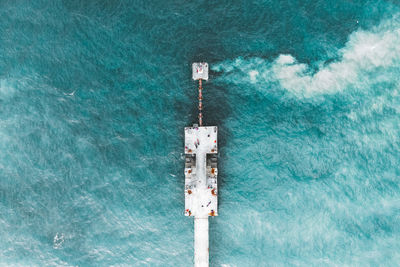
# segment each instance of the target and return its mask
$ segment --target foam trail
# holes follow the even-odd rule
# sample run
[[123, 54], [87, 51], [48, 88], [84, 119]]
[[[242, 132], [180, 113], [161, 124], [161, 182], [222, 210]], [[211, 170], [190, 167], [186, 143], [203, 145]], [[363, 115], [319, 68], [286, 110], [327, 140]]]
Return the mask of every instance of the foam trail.
[[298, 62], [292, 55], [282, 54], [272, 62], [259, 58], [253, 58], [247, 59], [239, 58], [233, 61], [228, 61], [215, 65], [213, 70], [226, 72], [224, 78], [232, 81], [264, 85], [267, 84], [278, 83], [281, 88], [299, 97], [311, 97], [316, 95], [337, 93], [347, 88], [363, 89], [374, 83], [387, 81], [399, 83], [391, 70], [400, 67], [400, 28], [399, 14], [391, 19], [383, 22], [378, 26], [368, 31], [362, 30], [357, 31], [350, 35], [348, 41], [345, 46], [336, 53], [339, 60], [329, 63], [323, 61], [318, 64], [318, 70], [314, 71], [312, 67], [306, 64]]

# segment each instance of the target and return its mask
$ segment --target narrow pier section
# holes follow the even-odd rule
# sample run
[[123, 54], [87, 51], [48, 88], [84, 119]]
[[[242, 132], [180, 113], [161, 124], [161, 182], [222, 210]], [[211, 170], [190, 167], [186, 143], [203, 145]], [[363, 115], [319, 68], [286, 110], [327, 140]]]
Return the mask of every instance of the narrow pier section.
[[208, 236], [209, 230], [208, 217], [204, 218], [201, 218], [195, 217], [194, 222], [194, 248], [195, 252], [194, 261], [194, 266], [197, 267], [208, 267], [209, 265], [209, 234]]

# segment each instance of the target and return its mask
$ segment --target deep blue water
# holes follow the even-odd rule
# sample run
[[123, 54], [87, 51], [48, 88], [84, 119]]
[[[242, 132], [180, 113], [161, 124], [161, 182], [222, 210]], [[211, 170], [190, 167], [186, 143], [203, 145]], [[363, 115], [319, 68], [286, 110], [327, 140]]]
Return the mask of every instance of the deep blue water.
[[196, 84], [191, 79], [191, 62], [198, 60], [208, 61], [211, 66], [210, 80], [204, 85], [205, 124], [219, 126], [219, 217], [210, 219], [210, 259], [213, 266], [397, 266], [400, 260], [400, 4], [396, 1], [278, 1], [4, 1], [0, 2], [0, 266], [191, 266], [193, 257], [193, 220], [184, 216], [183, 127], [196, 122]]

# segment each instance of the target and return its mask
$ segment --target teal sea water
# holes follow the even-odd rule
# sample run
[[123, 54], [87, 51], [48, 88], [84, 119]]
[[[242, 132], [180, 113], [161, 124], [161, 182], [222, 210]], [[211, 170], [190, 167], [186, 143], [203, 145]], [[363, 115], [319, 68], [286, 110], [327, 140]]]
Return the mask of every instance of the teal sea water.
[[183, 127], [196, 123], [196, 84], [191, 79], [191, 62], [198, 60], [208, 61], [212, 69], [209, 81], [204, 84], [205, 124], [219, 126], [219, 217], [210, 219], [210, 259], [213, 266], [397, 266], [400, 259], [400, 2], [379, 0], [297, 1], [260, 0], [252, 1], [4, 1], [0, 2], [0, 266], [193, 266], [193, 220], [184, 216]]

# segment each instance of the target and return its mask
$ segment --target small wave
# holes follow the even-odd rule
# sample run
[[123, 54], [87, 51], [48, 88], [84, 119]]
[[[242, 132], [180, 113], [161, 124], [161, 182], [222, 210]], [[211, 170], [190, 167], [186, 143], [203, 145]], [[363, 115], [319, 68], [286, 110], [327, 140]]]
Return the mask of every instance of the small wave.
[[64, 95], [70, 96], [74, 96], [76, 91], [78, 90], [76, 88], [75, 90], [69, 93], [65, 93], [64, 91]]
[[54, 235], [53, 244], [53, 248], [56, 249], [61, 249], [64, 242], [64, 234], [62, 233], [56, 233], [55, 237]]

